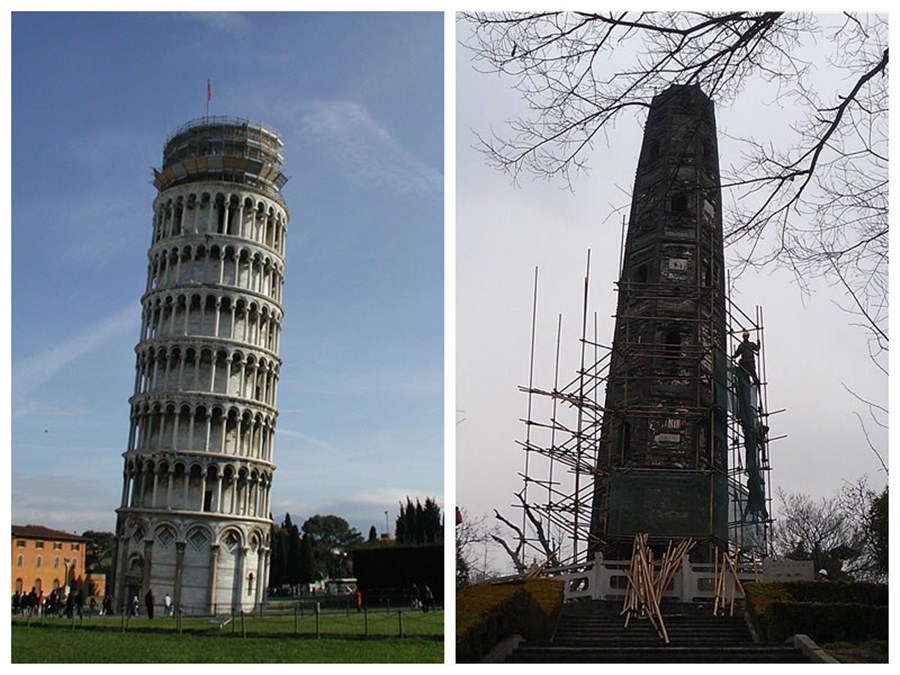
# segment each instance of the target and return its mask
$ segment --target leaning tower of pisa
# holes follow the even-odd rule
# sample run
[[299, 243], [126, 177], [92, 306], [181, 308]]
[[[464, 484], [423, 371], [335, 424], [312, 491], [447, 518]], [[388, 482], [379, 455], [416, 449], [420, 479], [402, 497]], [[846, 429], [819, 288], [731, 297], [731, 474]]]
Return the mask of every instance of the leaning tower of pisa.
[[234, 118], [207, 117], [179, 127], [165, 142], [162, 169], [154, 172], [153, 221], [134, 386], [121, 501], [117, 514], [114, 595], [120, 606], [152, 590], [158, 602], [168, 593], [184, 611], [213, 612], [254, 609], [264, 598], [270, 555], [269, 497], [274, 469], [273, 455], [279, 358], [287, 208], [279, 191], [287, 180], [281, 171], [283, 143], [276, 133], [262, 125]]

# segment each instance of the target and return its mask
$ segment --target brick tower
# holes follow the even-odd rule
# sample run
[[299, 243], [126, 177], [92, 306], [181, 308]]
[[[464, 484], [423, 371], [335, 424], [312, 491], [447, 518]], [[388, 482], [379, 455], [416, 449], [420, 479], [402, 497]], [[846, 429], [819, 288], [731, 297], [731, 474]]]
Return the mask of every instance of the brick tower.
[[281, 171], [283, 142], [267, 127], [240, 119], [209, 117], [179, 127], [165, 142], [162, 169], [155, 172], [152, 232], [140, 338], [136, 348], [136, 372], [129, 439], [124, 456], [124, 481], [116, 528], [117, 549], [113, 594], [119, 608], [136, 596], [142, 601], [150, 588], [159, 603], [166, 593], [186, 612], [253, 610], [263, 599], [268, 578], [270, 533], [269, 496], [274, 468], [272, 451], [276, 417], [276, 388], [281, 361], [279, 357], [287, 209], [279, 191], [287, 180]]
[[591, 520], [591, 549], [614, 558], [629, 558], [634, 534], [647, 531], [651, 544], [689, 536], [724, 544], [728, 538], [727, 443], [727, 392], [728, 362], [725, 321], [725, 287], [720, 184], [714, 106], [697, 86], [673, 86], [652, 99], [635, 180], [621, 276], [607, 390], [597, 460]]

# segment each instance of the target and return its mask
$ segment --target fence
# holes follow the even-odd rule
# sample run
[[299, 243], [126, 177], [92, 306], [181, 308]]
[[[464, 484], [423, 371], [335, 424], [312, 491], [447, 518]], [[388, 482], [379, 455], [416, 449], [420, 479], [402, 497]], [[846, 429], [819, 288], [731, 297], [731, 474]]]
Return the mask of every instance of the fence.
[[279, 604], [274, 610], [271, 606], [259, 612], [242, 612], [235, 610], [213, 614], [189, 614], [176, 609], [170, 617], [161, 612], [153, 619], [125, 614], [102, 616], [85, 612], [79, 615], [76, 611], [71, 616], [42, 613], [13, 616], [13, 622], [19, 625], [67, 628], [74, 630], [132, 630], [177, 633], [221, 633], [239, 637], [358, 638], [399, 638], [416, 637], [429, 638], [444, 637], [444, 619], [442, 610], [427, 611], [393, 607], [361, 608], [358, 612], [355, 607], [325, 608], [321, 602], [305, 601]]
[[[626, 572], [631, 565], [630, 561], [607, 561], [598, 554], [594, 562], [586, 565], [574, 565], [553, 570], [547, 570], [547, 574], [565, 581], [565, 601], [582, 598], [613, 600], [624, 600], [628, 587]], [[692, 563], [684, 559], [664, 597], [683, 602], [711, 602], [716, 596], [716, 578], [718, 571], [714, 563]], [[766, 559], [755, 564], [743, 563], [736, 565], [737, 576], [742, 582], [755, 579], [767, 581], [786, 580], [810, 580], [814, 577], [812, 563], [808, 561], [785, 561]]]

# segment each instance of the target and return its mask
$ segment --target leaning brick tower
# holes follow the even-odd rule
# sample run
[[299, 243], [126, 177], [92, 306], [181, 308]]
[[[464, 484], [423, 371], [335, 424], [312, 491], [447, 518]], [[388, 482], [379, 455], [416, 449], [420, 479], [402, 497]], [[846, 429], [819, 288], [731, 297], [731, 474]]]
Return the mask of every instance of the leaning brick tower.
[[143, 309], [128, 442], [124, 457], [124, 479], [116, 529], [117, 551], [113, 587], [119, 607], [137, 596], [142, 600], [150, 589], [160, 603], [166, 593], [185, 611], [204, 612], [254, 609], [265, 597], [270, 555], [269, 495], [273, 477], [273, 439], [277, 414], [276, 391], [280, 366], [279, 350], [288, 211], [280, 192], [285, 182], [281, 138], [269, 128], [240, 119], [209, 117], [179, 127], [165, 142], [162, 169], [154, 172], [156, 189], [146, 288], [141, 300]]
[[[651, 546], [687, 536], [723, 545], [728, 539], [727, 402], [726, 306], [720, 186], [714, 106], [697, 86], [673, 86], [653, 99], [648, 116], [635, 181], [621, 276], [604, 412], [597, 457], [591, 523], [592, 549], [613, 558], [629, 558], [635, 533], [649, 533]], [[695, 550], [695, 557], [705, 557], [702, 547]]]

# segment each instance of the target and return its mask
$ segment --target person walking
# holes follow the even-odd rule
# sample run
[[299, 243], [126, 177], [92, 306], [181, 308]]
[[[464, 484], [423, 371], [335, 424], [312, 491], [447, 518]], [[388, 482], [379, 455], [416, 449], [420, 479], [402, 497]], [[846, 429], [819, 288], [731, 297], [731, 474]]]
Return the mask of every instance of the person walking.
[[83, 618], [84, 601], [84, 597], [82, 592], [80, 588], [75, 593], [74, 603], [75, 611], [79, 618]]
[[152, 620], [154, 615], [154, 598], [153, 594], [152, 589], [148, 589], [148, 591], [145, 597], [145, 602], [147, 613], [148, 618]]

